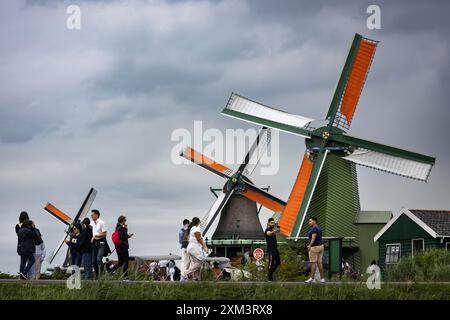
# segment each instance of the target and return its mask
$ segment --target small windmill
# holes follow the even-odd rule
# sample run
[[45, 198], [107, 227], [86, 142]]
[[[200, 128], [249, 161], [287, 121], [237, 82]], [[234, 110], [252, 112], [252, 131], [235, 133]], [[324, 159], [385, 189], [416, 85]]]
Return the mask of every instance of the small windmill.
[[[313, 119], [291, 114], [269, 107], [233, 93], [221, 114], [249, 122], [283, 131], [306, 138], [306, 150], [295, 182], [288, 201], [282, 212], [279, 222], [281, 233], [287, 236], [298, 238], [313, 197], [316, 211], [324, 212], [322, 221], [334, 218], [327, 223], [330, 230], [354, 221], [344, 221], [355, 218], [343, 215], [347, 207], [352, 205], [352, 213], [359, 209], [359, 201], [356, 176], [355, 164], [426, 182], [436, 158], [351, 136], [346, 133], [349, 128], [377, 46], [378, 42], [356, 34], [353, 41], [329, 108], [326, 118], [327, 124], [319, 128], [312, 127]], [[326, 174], [320, 183], [319, 178], [324, 167], [326, 167]], [[320, 185], [320, 192], [315, 192], [317, 185]]]
[[[258, 163], [271, 139], [271, 129], [266, 128], [262, 128], [257, 136], [256, 140], [250, 148], [242, 163], [235, 172], [229, 168], [205, 156], [199, 152], [189, 147], [185, 148], [180, 155], [210, 172], [226, 180], [222, 192], [203, 218], [201, 224], [204, 236], [206, 234], [217, 217], [233, 197], [242, 196], [254, 202], [256, 202], [275, 212], [281, 212], [284, 208], [286, 203], [274, 196], [256, 186], [249, 180], [249, 176], [253, 173]], [[254, 208], [254, 216], [250, 213], [247, 217], [247, 226], [255, 231], [261, 228], [257, 215], [256, 205], [253, 202]], [[250, 212], [251, 210], [240, 210], [235, 208], [230, 211], [235, 211], [235, 215], [244, 219], [245, 211]], [[226, 225], [228, 219], [222, 219]], [[258, 232], [263, 236], [262, 230]], [[225, 230], [228, 226], [222, 226]], [[217, 229], [221, 229], [220, 225]]]
[[[73, 219], [68, 215], [63, 212], [50, 203], [47, 203], [44, 209], [46, 211], [56, 218], [68, 227], [65, 231], [63, 239], [59, 242], [57, 246], [47, 260], [48, 263], [51, 264], [60, 250], [63, 245], [65, 240], [69, 237], [71, 231], [74, 224], [84, 219], [89, 211], [92, 204], [96, 196], [97, 192], [94, 188], [91, 188], [88, 194], [78, 212]], [[64, 261], [63, 265], [64, 267], [68, 262]], [[68, 256], [66, 253], [66, 260]]]

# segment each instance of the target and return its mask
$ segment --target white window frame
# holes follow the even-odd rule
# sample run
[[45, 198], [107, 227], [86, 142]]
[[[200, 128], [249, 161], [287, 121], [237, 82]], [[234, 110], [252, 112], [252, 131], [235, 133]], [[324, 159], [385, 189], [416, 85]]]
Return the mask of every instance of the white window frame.
[[[401, 257], [401, 243], [388, 243], [390, 244], [386, 244], [386, 251], [385, 260], [385, 264], [394, 264], [398, 263]], [[398, 246], [399, 248], [399, 252], [398, 261], [396, 262], [387, 262], [386, 258], [388, 250], [389, 245], [390, 246]]]
[[414, 241], [421, 240], [422, 242], [422, 253], [425, 249], [425, 247], [424, 238], [416, 238], [411, 240], [411, 255], [414, 256]]

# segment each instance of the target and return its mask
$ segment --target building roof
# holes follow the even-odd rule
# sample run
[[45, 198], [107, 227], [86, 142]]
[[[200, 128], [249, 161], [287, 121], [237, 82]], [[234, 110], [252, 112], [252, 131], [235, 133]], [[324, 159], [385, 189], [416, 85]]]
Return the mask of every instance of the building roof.
[[435, 231], [438, 236], [450, 236], [450, 211], [440, 210], [411, 209], [409, 211], [431, 228]]
[[439, 237], [450, 237], [450, 211], [438, 210], [410, 209], [403, 208], [374, 236], [374, 241], [378, 241], [378, 240], [396, 221], [403, 214], [407, 216], [412, 220], [419, 226], [428, 233], [434, 238]]
[[357, 216], [356, 219], [355, 223], [360, 224], [384, 224], [389, 222], [393, 215], [391, 211], [360, 211]]

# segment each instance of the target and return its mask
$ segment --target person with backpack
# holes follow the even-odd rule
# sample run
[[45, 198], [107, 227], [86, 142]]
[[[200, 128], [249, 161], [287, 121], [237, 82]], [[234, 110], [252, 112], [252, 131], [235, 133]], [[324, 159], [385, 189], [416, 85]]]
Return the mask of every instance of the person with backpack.
[[81, 266], [81, 260], [82, 258], [80, 249], [81, 239], [81, 232], [82, 228], [80, 223], [75, 223], [75, 225], [73, 226], [71, 235], [69, 240], [65, 240], [65, 243], [69, 246], [70, 250], [71, 260], [71, 265], [75, 265], [79, 267]]
[[34, 254], [36, 249], [35, 244], [38, 240], [38, 237], [36, 233], [32, 228], [32, 224], [30, 220], [25, 220], [22, 224], [20, 229], [18, 232], [18, 240], [17, 253], [20, 255], [21, 259], [19, 275], [21, 279], [27, 280], [28, 279], [27, 275], [31, 268], [35, 264], [35, 259]]
[[185, 275], [186, 270], [187, 248], [187, 247], [189, 243], [189, 236], [188, 231], [189, 223], [190, 223], [188, 219], [184, 219], [183, 222], [183, 226], [179, 231], [178, 235], [179, 241], [179, 243], [181, 247], [181, 259], [180, 270], [181, 274], [180, 281], [186, 281], [187, 279]]
[[[22, 211], [19, 215], [19, 223], [15, 225], [15, 230], [17, 237], [18, 241], [17, 246], [19, 246], [19, 239], [18, 235], [20, 230], [22, 227], [24, 222], [28, 220], [29, 220], [29, 216], [27, 212], [26, 211]], [[21, 260], [20, 265], [22, 262]], [[19, 255], [20, 257], [20, 254]]]
[[86, 217], [82, 223], [82, 230], [80, 236], [80, 247], [79, 247], [82, 258], [85, 276], [85, 280], [92, 280], [92, 271], [93, 267], [92, 262], [92, 245], [91, 240], [93, 236], [92, 233], [92, 228], [90, 225], [90, 219]]
[[123, 275], [126, 280], [128, 276], [129, 252], [129, 244], [128, 239], [134, 235], [132, 234], [128, 235], [128, 229], [126, 224], [127, 220], [124, 215], [119, 216], [115, 231], [112, 235], [112, 240], [115, 246], [115, 247], [119, 261], [118, 265], [115, 267], [115, 271], [121, 267], [123, 268]]

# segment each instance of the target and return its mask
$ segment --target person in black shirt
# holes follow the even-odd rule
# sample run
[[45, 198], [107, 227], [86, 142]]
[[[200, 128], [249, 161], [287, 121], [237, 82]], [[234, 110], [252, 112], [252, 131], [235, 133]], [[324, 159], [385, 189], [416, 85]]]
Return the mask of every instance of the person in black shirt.
[[268, 280], [273, 282], [273, 274], [281, 262], [277, 244], [276, 234], [280, 232], [279, 226], [276, 226], [275, 222], [273, 218], [269, 218], [268, 221], [267, 227], [265, 231], [265, 235], [268, 255]]
[[[26, 211], [22, 211], [19, 216], [19, 223], [15, 225], [15, 230], [17, 237], [19, 234], [19, 232], [22, 227], [24, 222], [28, 220], [29, 220], [29, 216], [27, 212]], [[22, 270], [22, 257], [19, 252], [19, 256], [21, 257], [20, 267], [20, 270]], [[18, 239], [17, 247], [19, 247], [19, 236]], [[21, 274], [20, 277], [24, 279]]]
[[65, 240], [65, 243], [69, 246], [70, 250], [71, 258], [71, 265], [77, 265], [79, 268], [81, 265], [81, 260], [82, 258], [80, 250], [80, 243], [81, 245], [80, 238], [82, 226], [78, 223], [76, 223], [72, 229], [72, 233], [69, 240]]
[[184, 219], [183, 222], [183, 227], [180, 229], [178, 234], [179, 242], [181, 250], [181, 266], [180, 264], [181, 270], [180, 269], [181, 274], [180, 281], [187, 281], [187, 278], [185, 277], [187, 261], [188, 257], [187, 256], [187, 247], [189, 243], [189, 238], [188, 229], [190, 222], [188, 219]]
[[18, 242], [17, 251], [21, 258], [20, 269], [19, 274], [21, 279], [28, 279], [26, 276], [35, 262], [35, 256], [34, 258], [35, 248], [35, 242], [39, 241], [37, 234], [32, 228], [32, 224], [30, 220], [25, 220], [22, 224], [20, 229], [18, 232]]
[[128, 275], [129, 253], [129, 244], [128, 239], [134, 235], [132, 234], [128, 235], [128, 231], [127, 227], [126, 222], [127, 221], [125, 216], [119, 216], [118, 221], [116, 228], [119, 234], [119, 238], [122, 242], [120, 246], [115, 246], [119, 261], [118, 265], [115, 268], [117, 269], [123, 266], [123, 275], [126, 280]]
[[85, 218], [82, 223], [82, 230], [80, 236], [80, 252], [82, 256], [83, 265], [84, 269], [85, 276], [85, 280], [92, 280], [93, 275], [92, 271], [93, 267], [92, 261], [93, 255], [92, 251], [93, 249], [91, 240], [93, 236], [92, 229], [90, 225], [90, 218]]

